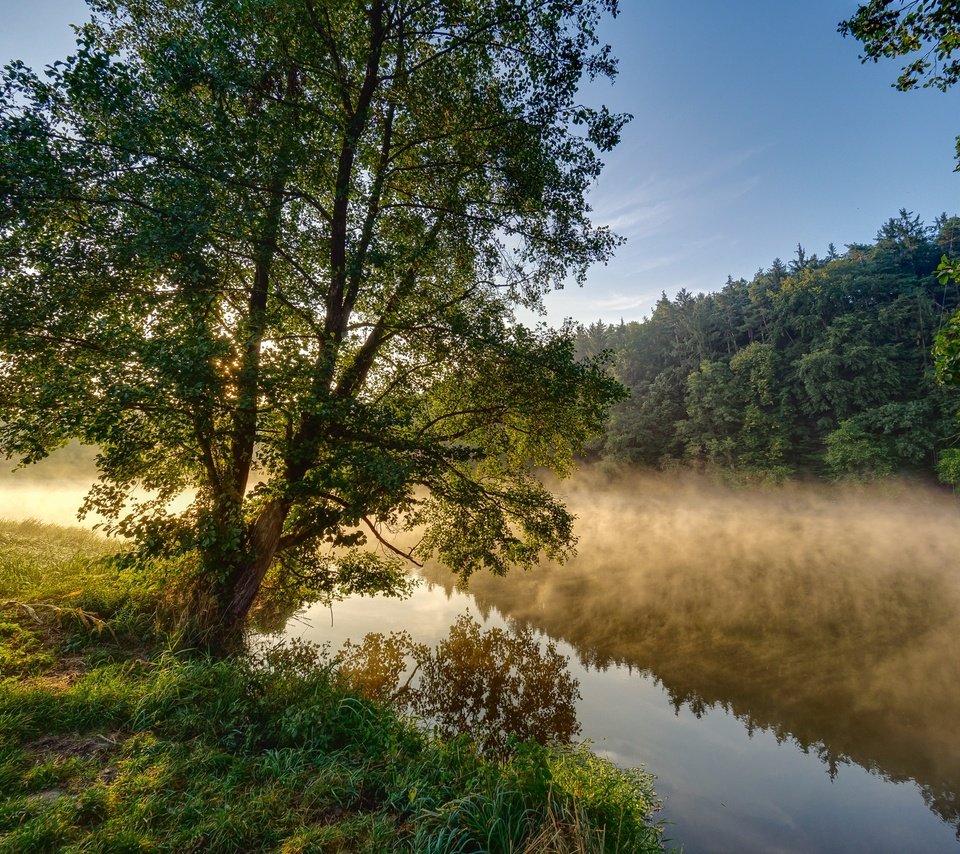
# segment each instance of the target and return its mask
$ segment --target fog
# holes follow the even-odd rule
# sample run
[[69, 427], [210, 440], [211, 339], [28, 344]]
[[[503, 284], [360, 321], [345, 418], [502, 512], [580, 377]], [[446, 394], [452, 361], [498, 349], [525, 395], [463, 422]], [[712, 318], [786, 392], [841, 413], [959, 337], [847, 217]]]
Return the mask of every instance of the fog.
[[[619, 663], [654, 675], [676, 704], [702, 714], [721, 706], [753, 728], [766, 729], [820, 756], [830, 772], [851, 761], [891, 780], [916, 780], [934, 811], [955, 824], [960, 816], [960, 743], [955, 736], [960, 704], [960, 501], [942, 488], [904, 481], [857, 485], [794, 484], [736, 489], [688, 472], [607, 475], [585, 472], [553, 486], [578, 516], [579, 555], [564, 566], [550, 565], [500, 578], [478, 573], [468, 586], [482, 612], [496, 610], [520, 627], [535, 628], [570, 643], [584, 664], [599, 668]], [[0, 476], [0, 517], [76, 524], [76, 512], [95, 474], [90, 450], [72, 446], [34, 468]], [[456, 578], [446, 567], [426, 566], [426, 578], [452, 589]]]
[[[96, 448], [73, 442], [37, 463], [18, 468], [15, 460], [0, 460], [0, 519], [19, 521], [33, 519], [47, 523], [69, 526], [93, 527], [105, 521], [100, 514], [90, 513], [81, 518], [79, 511], [90, 488], [97, 479]], [[192, 498], [188, 493], [175, 499], [169, 506], [173, 510], [184, 510]], [[134, 491], [135, 498], [149, 497], [148, 492]]]
[[[767, 729], [821, 755], [831, 773], [848, 760], [893, 780], [916, 779], [934, 810], [953, 823], [960, 817], [960, 743], [955, 736], [960, 710], [960, 507], [955, 497], [938, 488], [898, 481], [864, 486], [808, 484], [733, 489], [691, 474], [630, 474], [611, 482], [589, 472], [559, 487], [578, 517], [579, 556], [563, 567], [549, 566], [503, 578], [478, 573], [468, 587], [482, 608], [498, 610], [521, 626], [536, 627], [570, 643], [587, 666], [624, 664], [653, 674], [676, 703], [703, 714], [716, 704], [741, 718], [749, 727]], [[428, 566], [426, 577], [451, 587], [449, 572]]]
[[78, 511], [88, 490], [96, 479], [95, 448], [72, 443], [36, 464], [16, 469], [16, 460], [0, 460], [0, 518], [18, 521], [33, 519], [54, 524], [91, 526], [100, 521], [99, 517], [89, 516], [81, 522], [78, 518]]

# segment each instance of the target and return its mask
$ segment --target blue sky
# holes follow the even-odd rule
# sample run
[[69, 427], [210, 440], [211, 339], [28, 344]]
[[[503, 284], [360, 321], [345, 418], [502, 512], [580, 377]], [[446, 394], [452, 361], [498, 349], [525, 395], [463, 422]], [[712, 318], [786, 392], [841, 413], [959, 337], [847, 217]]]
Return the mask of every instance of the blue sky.
[[[583, 99], [635, 115], [591, 196], [596, 221], [610, 224], [628, 240], [608, 265], [594, 268], [584, 289], [570, 288], [547, 297], [548, 321], [641, 319], [664, 290], [671, 296], [684, 287], [693, 292], [718, 290], [730, 275], [748, 278], [778, 256], [788, 261], [799, 241], [809, 253], [825, 254], [828, 243], [870, 242], [881, 224], [903, 206], [930, 221], [941, 212], [960, 213], [960, 174], [953, 171], [955, 138], [960, 131], [959, 91], [898, 93], [891, 86], [899, 66], [859, 64], [859, 44], [836, 33], [837, 22], [855, 11], [856, 0], [621, 0], [621, 16], [604, 27], [603, 35], [621, 61], [617, 83], [590, 86]], [[81, 0], [1, 0], [0, 61], [19, 57], [36, 68], [68, 54], [74, 42], [68, 25], [87, 16]]]

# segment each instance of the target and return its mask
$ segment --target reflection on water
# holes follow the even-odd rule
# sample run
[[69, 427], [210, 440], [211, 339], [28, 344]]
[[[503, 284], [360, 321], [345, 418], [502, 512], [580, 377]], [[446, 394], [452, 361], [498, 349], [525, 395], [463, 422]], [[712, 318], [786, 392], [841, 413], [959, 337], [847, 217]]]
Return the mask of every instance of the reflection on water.
[[367, 695], [379, 699], [392, 699], [421, 720], [430, 722], [441, 735], [449, 737], [469, 732], [488, 751], [503, 752], [512, 736], [525, 740], [569, 742], [579, 730], [575, 710], [578, 683], [567, 670], [566, 659], [557, 652], [555, 644], [541, 645], [532, 631], [509, 632], [497, 627], [484, 630], [470, 615], [461, 615], [451, 627], [448, 635], [433, 647], [413, 640], [409, 632], [368, 633], [360, 644], [348, 640], [341, 650], [339, 670]]
[[673, 837], [691, 851], [916, 851], [960, 850], [953, 833], [960, 816], [960, 738], [960, 586], [954, 560], [960, 549], [960, 515], [953, 497], [901, 484], [879, 489], [794, 487], [756, 492], [728, 491], [701, 480], [646, 477], [606, 489], [581, 478], [567, 495], [580, 517], [580, 556], [569, 564], [496, 578], [479, 574], [470, 581], [468, 597], [456, 591], [449, 571], [429, 566], [423, 574], [441, 588], [420, 591], [410, 603], [347, 602], [334, 611], [338, 625], [333, 631], [319, 619], [313, 638], [361, 637], [368, 628], [406, 628], [418, 642], [437, 644], [464, 607], [496, 626], [544, 632], [574, 658], [569, 665], [583, 696], [578, 706], [582, 734], [625, 765], [646, 762], [657, 775], [667, 820], [675, 823]]
[[[852, 762], [891, 781], [916, 781], [932, 811], [960, 827], [960, 737], [960, 586], [954, 557], [960, 552], [960, 517], [955, 500], [940, 493], [899, 486], [881, 490], [828, 490], [800, 487], [755, 493], [725, 491], [691, 479], [681, 484], [649, 476], [617, 490], [590, 490], [581, 481], [569, 499], [581, 513], [581, 557], [563, 569], [548, 567], [503, 579], [477, 575], [469, 587], [482, 612], [495, 607], [521, 626], [533, 626], [570, 643], [582, 663], [598, 669], [616, 663], [651, 674], [667, 691], [676, 710], [685, 707], [698, 717], [711, 708], [723, 709], [740, 719], [750, 732], [761, 728], [818, 756], [833, 777], [841, 764]], [[433, 567], [427, 577], [450, 586], [451, 578]]]

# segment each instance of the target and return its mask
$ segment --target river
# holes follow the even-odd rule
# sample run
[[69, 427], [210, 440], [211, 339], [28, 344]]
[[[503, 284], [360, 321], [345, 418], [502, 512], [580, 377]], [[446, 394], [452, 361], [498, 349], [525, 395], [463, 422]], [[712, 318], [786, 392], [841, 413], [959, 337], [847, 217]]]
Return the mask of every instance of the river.
[[[667, 837], [688, 852], [758, 851], [769, 852], [960, 852], [960, 567], [960, 501], [941, 490], [910, 483], [835, 487], [801, 484], [745, 490], [725, 488], [704, 478], [674, 474], [603, 478], [585, 475], [560, 487], [578, 516], [579, 556], [562, 566], [551, 565], [501, 578], [478, 573], [462, 591], [448, 569], [428, 565], [410, 599], [357, 598], [305, 608], [287, 623], [282, 635], [339, 646], [349, 638], [358, 643], [369, 633], [407, 632], [407, 644], [451, 645], [451, 626], [475, 625], [479, 637], [494, 631], [538, 645], [546, 656], [501, 696], [523, 731], [538, 727], [592, 741], [595, 749], [622, 765], [643, 765], [656, 776]], [[0, 488], [0, 514], [66, 523], [79, 502], [78, 481], [29, 483], [21, 476]], [[545, 679], [572, 688], [546, 696]], [[458, 703], [449, 686], [462, 683], [447, 678], [445, 702]], [[487, 672], [494, 668], [489, 656], [476, 658]], [[454, 657], [465, 658], [462, 631]]]
[[869, 487], [794, 486], [734, 491], [695, 477], [635, 476], [612, 485], [583, 477], [565, 491], [579, 517], [579, 556], [567, 564], [496, 578], [481, 573], [461, 592], [447, 569], [427, 566], [422, 584], [407, 601], [361, 598], [308, 608], [287, 625], [286, 634], [336, 645], [372, 632], [408, 631], [413, 640], [436, 646], [461, 614], [469, 614], [482, 628], [533, 632], [544, 643], [551, 639], [579, 685], [577, 736], [622, 765], [643, 765], [656, 776], [669, 838], [689, 852], [755, 851], [772, 852], [959, 852], [960, 722], [960, 509], [955, 498], [937, 489], [900, 483]]

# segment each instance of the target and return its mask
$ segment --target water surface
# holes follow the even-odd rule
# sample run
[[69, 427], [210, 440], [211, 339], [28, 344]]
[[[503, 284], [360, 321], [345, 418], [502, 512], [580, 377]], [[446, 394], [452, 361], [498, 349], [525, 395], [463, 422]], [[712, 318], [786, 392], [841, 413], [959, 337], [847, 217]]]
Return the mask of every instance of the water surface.
[[[427, 566], [424, 583], [409, 600], [351, 599], [328, 608], [312, 605], [289, 623], [285, 633], [338, 646], [348, 638], [359, 643], [368, 632], [407, 631], [412, 641], [435, 646], [450, 638], [451, 627], [466, 613], [483, 626], [554, 642], [580, 692], [571, 694], [580, 737], [621, 765], [643, 765], [656, 774], [669, 836], [688, 851], [939, 851], [960, 853], [960, 733], [960, 503], [942, 490], [902, 482], [868, 487], [794, 486], [735, 491], [692, 476], [633, 476], [613, 483], [586, 475], [561, 487], [578, 515], [579, 556], [570, 563], [497, 578], [478, 573], [463, 593], [448, 569]], [[56, 458], [37, 470], [0, 478], [0, 516], [71, 524], [91, 477], [88, 458], [57, 469]], [[538, 726], [570, 727], [566, 708], [536, 717]], [[521, 714], [531, 717], [529, 698], [503, 696]], [[565, 702], [543, 694], [542, 704]], [[543, 685], [534, 672], [526, 684]]]
[[426, 567], [424, 584], [409, 601], [349, 599], [328, 609], [313, 605], [287, 632], [336, 645], [371, 632], [408, 631], [414, 640], [437, 645], [460, 614], [468, 613], [485, 627], [537, 632], [542, 639], [553, 639], [579, 684], [579, 737], [594, 740], [596, 749], [622, 765], [644, 765], [657, 776], [670, 838], [690, 851], [960, 851], [956, 835], [960, 814], [960, 587], [953, 559], [960, 551], [960, 515], [954, 498], [938, 490], [900, 483], [875, 488], [797, 486], [746, 492], [718, 487], [700, 479], [641, 477], [608, 487], [582, 479], [567, 490], [580, 519], [580, 556], [570, 563], [499, 578], [477, 574], [466, 593], [456, 589], [448, 569]]

